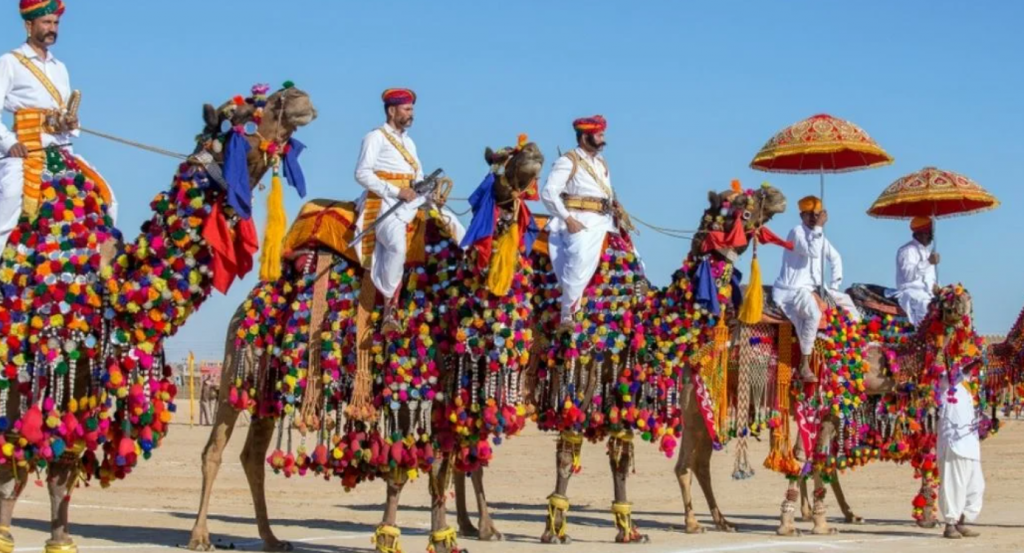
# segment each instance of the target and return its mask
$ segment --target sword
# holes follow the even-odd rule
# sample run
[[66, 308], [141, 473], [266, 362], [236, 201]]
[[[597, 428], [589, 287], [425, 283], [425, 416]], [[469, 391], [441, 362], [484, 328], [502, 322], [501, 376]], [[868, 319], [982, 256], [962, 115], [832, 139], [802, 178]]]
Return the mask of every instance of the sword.
[[[413, 184], [411, 188], [417, 193], [417, 198], [426, 196], [434, 192], [437, 188], [444, 172], [442, 168], [439, 168], [422, 180]], [[362, 230], [349, 242], [348, 246], [353, 247], [360, 241], [363, 236], [375, 231], [378, 226], [407, 202], [401, 201], [392, 206], [377, 218], [371, 226]]]

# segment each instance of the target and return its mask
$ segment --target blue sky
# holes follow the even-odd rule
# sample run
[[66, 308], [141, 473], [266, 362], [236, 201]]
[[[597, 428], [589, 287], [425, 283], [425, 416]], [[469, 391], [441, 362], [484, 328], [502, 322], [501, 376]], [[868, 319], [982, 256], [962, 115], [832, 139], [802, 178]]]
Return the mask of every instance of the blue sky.
[[[419, 95], [414, 136], [425, 168], [443, 167], [456, 181], [456, 196], [467, 196], [484, 175], [483, 147], [509, 145], [524, 131], [542, 147], [549, 161], [573, 143], [571, 119], [600, 112], [610, 120], [607, 156], [622, 201], [643, 219], [674, 228], [694, 228], [710, 188], [724, 189], [734, 177], [751, 187], [767, 179], [794, 200], [817, 191], [818, 177], [764, 174], [747, 168], [752, 156], [779, 128], [824, 111], [859, 124], [897, 159], [890, 167], [827, 177], [828, 234], [845, 258], [846, 282], [893, 283], [895, 250], [910, 238], [905, 222], [871, 219], [863, 213], [887, 183], [930, 164], [970, 175], [1004, 202], [1000, 209], [974, 217], [943, 220], [938, 226], [942, 282], [962, 281], [973, 294], [981, 332], [1005, 333], [1024, 304], [1024, 256], [1018, 255], [1024, 220], [1017, 211], [1024, 202], [1024, 111], [1021, 104], [1024, 3], [905, 0], [748, 2], [591, 1], [293, 2], [262, 0], [70, 1], [55, 54], [69, 66], [73, 87], [83, 90], [82, 121], [85, 126], [179, 151], [188, 151], [200, 126], [200, 104], [221, 102], [261, 81], [276, 85], [290, 78], [312, 95], [321, 117], [297, 136], [310, 147], [302, 157], [312, 197], [353, 198], [360, 192], [352, 177], [361, 135], [381, 123], [380, 91], [391, 86], [413, 87]], [[85, 136], [76, 146], [113, 183], [122, 204], [120, 226], [129, 238], [148, 216], [148, 200], [170, 183], [175, 161]], [[252, 275], [225, 296], [214, 296], [167, 346], [172, 361], [192, 349], [199, 358], [220, 358], [227, 319], [254, 282]], [[644, 231], [636, 240], [654, 282], [664, 285], [689, 244]], [[10, 2], [0, 30], [14, 48], [23, 32], [14, 2]], [[767, 248], [761, 256], [766, 281], [774, 280], [782, 252]], [[783, 235], [799, 221], [793, 209], [771, 226]], [[300, 200], [293, 194], [286, 198], [291, 215], [297, 212]]]

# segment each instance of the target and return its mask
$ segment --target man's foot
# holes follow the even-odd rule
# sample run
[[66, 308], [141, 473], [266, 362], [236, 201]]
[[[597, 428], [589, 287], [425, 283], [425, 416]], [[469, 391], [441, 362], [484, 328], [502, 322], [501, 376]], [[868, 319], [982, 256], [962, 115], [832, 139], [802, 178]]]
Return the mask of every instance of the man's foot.
[[401, 331], [402, 327], [400, 321], [395, 317], [393, 304], [390, 300], [385, 304], [382, 326], [382, 334], [386, 335], [393, 333], [397, 333]]
[[965, 518], [962, 516], [958, 524], [955, 525], [955, 530], [959, 533], [964, 537], [971, 538], [979, 537], [980, 533], [971, 529], [967, 527], [965, 522]]
[[810, 366], [810, 356], [807, 355], [802, 356], [801, 365], [799, 371], [799, 380], [804, 383], [817, 383], [818, 379], [814, 374]]
[[943, 537], [947, 539], [960, 539], [963, 537], [954, 525], [947, 524], [944, 532]]

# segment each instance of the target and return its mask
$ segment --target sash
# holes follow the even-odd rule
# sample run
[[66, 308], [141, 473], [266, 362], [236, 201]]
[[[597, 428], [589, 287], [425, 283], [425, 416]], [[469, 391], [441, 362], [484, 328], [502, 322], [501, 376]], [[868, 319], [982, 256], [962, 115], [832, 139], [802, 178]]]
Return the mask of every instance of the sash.
[[379, 130], [410, 166], [413, 170], [414, 174], [418, 172], [420, 168], [418, 163], [416, 160], [404, 146], [401, 142], [385, 129], [382, 126]]
[[[373, 193], [368, 193], [363, 205], [362, 214], [362, 228], [369, 229], [375, 222], [380, 213], [382, 202], [380, 197]], [[373, 254], [375, 247], [375, 231], [369, 231], [361, 237], [362, 266], [368, 270], [372, 265]], [[415, 175], [396, 174], [379, 171], [375, 173], [377, 177], [399, 188], [409, 188]]]
[[44, 72], [26, 56], [17, 51], [13, 51], [12, 54], [43, 86], [61, 108], [65, 107], [65, 102], [56, 87]]
[[[574, 150], [566, 154], [574, 163], [581, 165], [584, 169], [598, 185], [610, 200], [615, 198], [614, 192], [604, 179], [600, 177], [591, 164], [582, 157], [578, 155]], [[607, 175], [607, 168], [605, 165], [605, 171]]]

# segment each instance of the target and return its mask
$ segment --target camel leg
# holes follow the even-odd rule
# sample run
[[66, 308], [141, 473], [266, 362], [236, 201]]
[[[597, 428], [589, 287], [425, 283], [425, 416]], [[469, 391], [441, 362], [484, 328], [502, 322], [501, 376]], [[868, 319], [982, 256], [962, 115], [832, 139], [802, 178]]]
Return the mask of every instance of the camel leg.
[[923, 508], [923, 518], [917, 522], [919, 527], [929, 529], [934, 528], [938, 526], [938, 521], [936, 515], [936, 506], [937, 490], [933, 488], [927, 478], [923, 478], [919, 492], [925, 499], [925, 505]]
[[698, 481], [707, 501], [714, 522], [717, 529], [726, 532], [736, 532], [735, 526], [729, 522], [721, 511], [717, 503], [713, 490], [712, 485], [710, 465], [713, 449], [710, 437], [705, 434], [704, 443], [696, 450], [695, 473]]
[[795, 480], [790, 480], [786, 495], [781, 507], [781, 514], [780, 525], [777, 531], [777, 535], [791, 537], [799, 536], [801, 531], [795, 526], [796, 503], [799, 498], [799, 478]]
[[0, 553], [12, 553], [14, 549], [14, 538], [11, 530], [15, 505], [27, 482], [28, 474], [26, 470], [21, 469], [16, 472], [12, 470], [10, 462], [0, 466]]
[[402, 533], [396, 525], [400, 496], [406, 482], [405, 476], [395, 471], [386, 478], [387, 495], [384, 515], [381, 524], [377, 527], [373, 539], [376, 551], [383, 553], [394, 551], [401, 551], [399, 540]]
[[627, 479], [633, 464], [633, 436], [632, 433], [610, 438], [608, 444], [609, 462], [613, 477], [614, 499], [612, 510], [615, 523], [618, 533], [615, 539], [617, 543], [644, 543], [649, 542], [649, 536], [640, 533], [632, 519], [632, 504], [628, 501], [627, 490]]
[[256, 516], [259, 534], [264, 543], [263, 551], [293, 551], [294, 547], [289, 543], [277, 539], [270, 526], [265, 491], [265, 461], [273, 436], [275, 424], [275, 419], [268, 417], [259, 417], [252, 421], [240, 458], [250, 489]]
[[472, 473], [471, 478], [478, 508], [479, 516], [478, 528], [480, 541], [502, 541], [503, 535], [497, 530], [491, 517], [485, 494], [483, 478], [484, 470], [482, 467]]
[[812, 512], [812, 520], [814, 524], [812, 533], [816, 535], [829, 535], [838, 533], [836, 529], [829, 527], [827, 520], [827, 508], [825, 500], [827, 492], [825, 485], [820, 473], [815, 472], [814, 479], [815, 486], [814, 497]]
[[675, 472], [681, 491], [684, 504], [684, 512], [686, 528], [686, 533], [691, 534], [702, 533], [706, 530], [700, 525], [695, 516], [692, 497], [693, 473], [691, 466], [692, 460], [695, 455], [696, 440], [692, 437], [696, 432], [685, 431], [682, 437], [679, 456], [675, 468]]
[[807, 522], [811, 521], [813, 513], [806, 479], [799, 479], [800, 501], [800, 506], [801, 520]]
[[196, 551], [210, 551], [215, 548], [211, 542], [208, 527], [208, 516], [213, 486], [223, 459], [223, 453], [231, 437], [239, 415], [238, 411], [229, 403], [228, 392], [235, 378], [235, 355], [239, 355], [232, 342], [237, 321], [233, 321], [229, 328], [222, 374], [221, 375], [218, 401], [219, 405], [216, 410], [214, 423], [207, 443], [203, 451], [201, 464], [202, 476], [202, 489], [199, 510], [191, 533], [188, 549]]
[[453, 470], [450, 456], [449, 457], [440, 460], [436, 460], [431, 468], [429, 483], [431, 499], [431, 531], [428, 549], [434, 553], [458, 553], [458, 549], [455, 529], [447, 525], [446, 508], [446, 496], [448, 480]]
[[579, 454], [582, 444], [582, 435], [570, 433], [563, 433], [558, 439], [556, 454], [556, 468], [557, 475], [555, 491], [548, 498], [548, 518], [546, 528], [541, 538], [542, 543], [549, 543], [568, 544], [572, 541], [567, 532], [567, 514], [569, 507], [569, 501], [567, 495], [568, 484], [574, 471], [575, 459]]
[[47, 476], [47, 481], [51, 507], [51, 536], [46, 542], [47, 548], [73, 546], [74, 544], [70, 534], [68, 509], [77, 474], [78, 468], [75, 463], [62, 460], [50, 464]]
[[453, 481], [456, 494], [458, 533], [461, 537], [474, 538], [479, 538], [480, 532], [472, 523], [469, 515], [466, 496], [466, 473], [462, 471], [456, 471], [453, 477]]
[[859, 525], [865, 522], [863, 518], [855, 514], [845, 497], [844, 492], [839, 481], [838, 473], [833, 476], [831, 483], [831, 487], [842, 512], [844, 515], [846, 523]]

